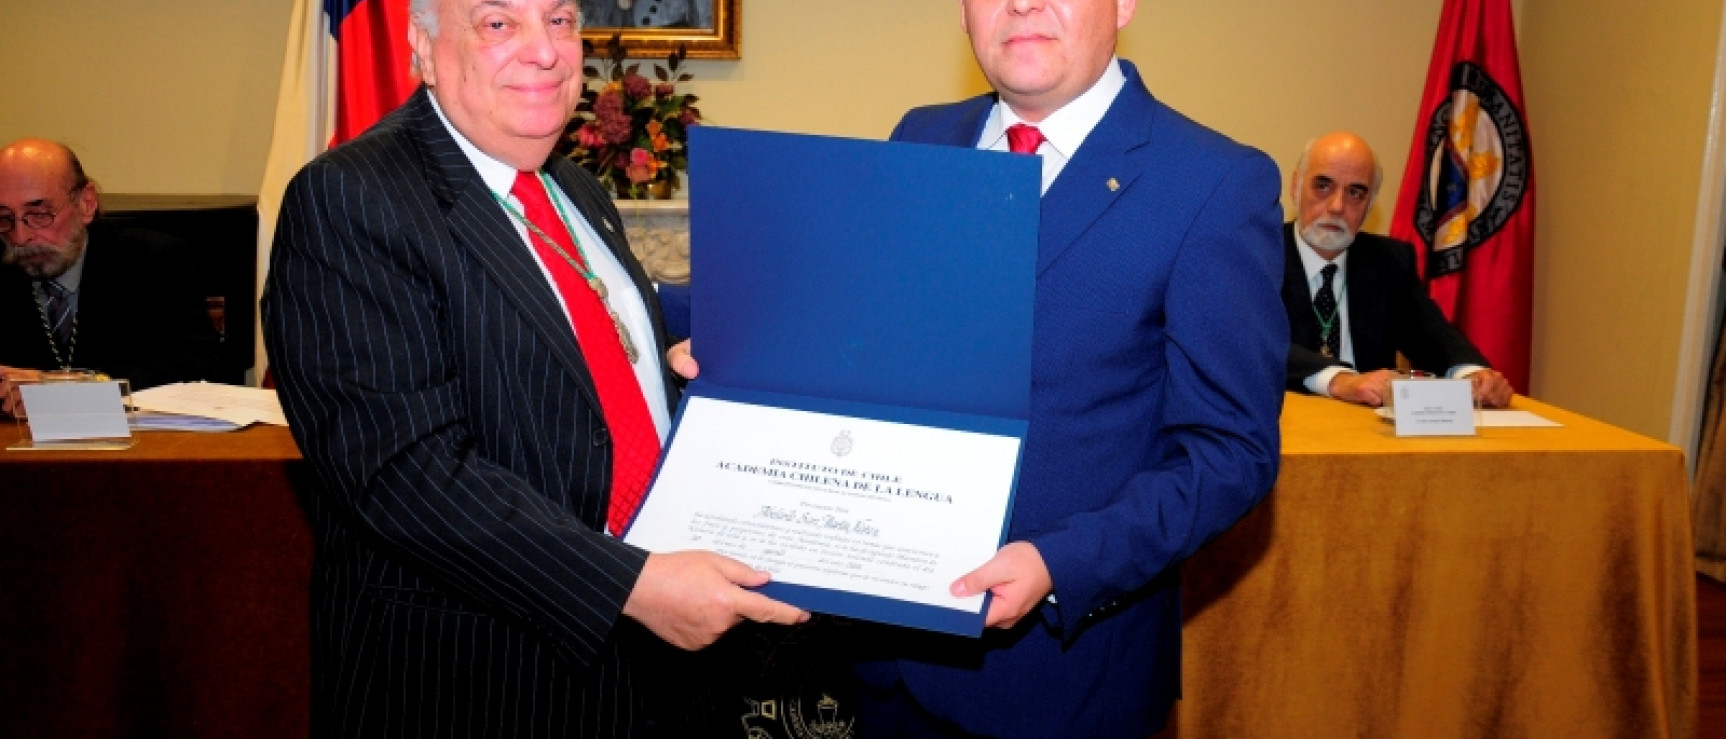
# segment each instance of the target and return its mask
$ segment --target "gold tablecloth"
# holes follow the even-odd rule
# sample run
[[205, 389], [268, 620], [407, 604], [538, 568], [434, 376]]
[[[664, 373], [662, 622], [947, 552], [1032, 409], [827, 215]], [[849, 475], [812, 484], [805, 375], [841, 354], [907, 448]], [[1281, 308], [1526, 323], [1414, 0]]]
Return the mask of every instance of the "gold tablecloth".
[[1280, 478], [1264, 504], [1185, 565], [1183, 696], [1167, 734], [1187, 737], [1693, 737], [1697, 704], [1695, 597], [1684, 461], [1677, 448], [1518, 396], [1514, 406], [1562, 423], [1562, 428], [1483, 428], [1477, 437], [1400, 438], [1370, 410], [1316, 397], [1289, 394], [1282, 419], [1284, 445]]

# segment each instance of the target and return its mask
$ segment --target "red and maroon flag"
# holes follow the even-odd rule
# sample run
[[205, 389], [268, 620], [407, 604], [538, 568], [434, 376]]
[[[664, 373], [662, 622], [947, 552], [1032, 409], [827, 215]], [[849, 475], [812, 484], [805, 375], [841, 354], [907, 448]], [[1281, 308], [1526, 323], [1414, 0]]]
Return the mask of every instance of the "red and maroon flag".
[[1445, 0], [1405, 174], [1390, 229], [1391, 236], [1413, 243], [1431, 296], [1453, 322], [1520, 393], [1529, 389], [1535, 212], [1533, 163], [1518, 64], [1511, 0]]

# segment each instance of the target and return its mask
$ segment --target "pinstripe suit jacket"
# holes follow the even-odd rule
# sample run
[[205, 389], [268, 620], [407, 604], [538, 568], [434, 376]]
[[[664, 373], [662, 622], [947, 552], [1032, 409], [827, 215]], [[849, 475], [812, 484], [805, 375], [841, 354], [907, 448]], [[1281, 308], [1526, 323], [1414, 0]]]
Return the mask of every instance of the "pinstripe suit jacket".
[[[322, 483], [306, 499], [317, 541], [313, 600], [314, 733], [319, 736], [640, 736], [654, 709], [644, 704], [645, 665], [676, 654], [619, 614], [647, 555], [603, 534], [613, 451], [595, 391], [566, 318], [530, 252], [439, 119], [423, 87], [406, 104], [358, 138], [317, 158], [293, 179], [283, 200], [262, 307], [266, 342], [294, 436]], [[555, 158], [546, 168], [634, 278], [634, 288], [650, 296], [647, 278], [626, 247], [617, 214], [599, 183], [566, 160]], [[664, 352], [663, 321], [649, 298], [656, 334], [653, 350]]]

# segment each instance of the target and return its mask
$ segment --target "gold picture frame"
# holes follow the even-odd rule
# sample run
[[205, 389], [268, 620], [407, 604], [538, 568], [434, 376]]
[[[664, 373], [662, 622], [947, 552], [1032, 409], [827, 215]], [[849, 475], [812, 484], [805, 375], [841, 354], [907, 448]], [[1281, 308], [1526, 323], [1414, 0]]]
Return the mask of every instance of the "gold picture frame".
[[[582, 38], [600, 49], [615, 34], [619, 36], [629, 58], [661, 58], [680, 47], [686, 48], [688, 59], [739, 59], [741, 55], [741, 0], [589, 0], [579, 0], [583, 18]], [[668, 17], [673, 26], [633, 25], [657, 13], [676, 14]], [[688, 25], [689, 18], [699, 18], [700, 27]]]

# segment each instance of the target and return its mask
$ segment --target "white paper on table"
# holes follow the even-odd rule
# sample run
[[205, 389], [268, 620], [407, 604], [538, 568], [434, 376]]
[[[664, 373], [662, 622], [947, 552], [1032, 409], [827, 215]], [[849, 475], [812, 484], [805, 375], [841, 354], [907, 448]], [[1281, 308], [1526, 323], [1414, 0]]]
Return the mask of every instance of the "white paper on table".
[[[1562, 424], [1529, 411], [1505, 409], [1484, 409], [1476, 411], [1476, 426], [1483, 427], [1510, 428], [1515, 427], [1542, 428], [1560, 428]], [[1394, 420], [1393, 410], [1386, 408], [1378, 408], [1376, 413], [1386, 421]]]
[[1489, 409], [1479, 411], [1478, 425], [1486, 427], [1528, 427], [1551, 428], [1562, 427], [1562, 424], [1538, 415], [1529, 411], [1501, 409]]
[[1020, 439], [1011, 437], [762, 406], [695, 396], [687, 398], [677, 433], [652, 489], [624, 540], [654, 552], [699, 549], [716, 551], [773, 574], [774, 582], [815, 587], [979, 613], [982, 595], [956, 599], [947, 591], [951, 583], [988, 560], [998, 549], [1010, 503]]
[[182, 431], [205, 432], [227, 432], [239, 430], [243, 425], [229, 421], [205, 416], [177, 414], [152, 411], [140, 411], [132, 415], [131, 425], [133, 429], [143, 431]]
[[218, 419], [242, 426], [257, 423], [287, 426], [280, 402], [274, 390], [211, 383], [195, 382], [171, 384], [133, 392], [132, 401], [141, 410]]

